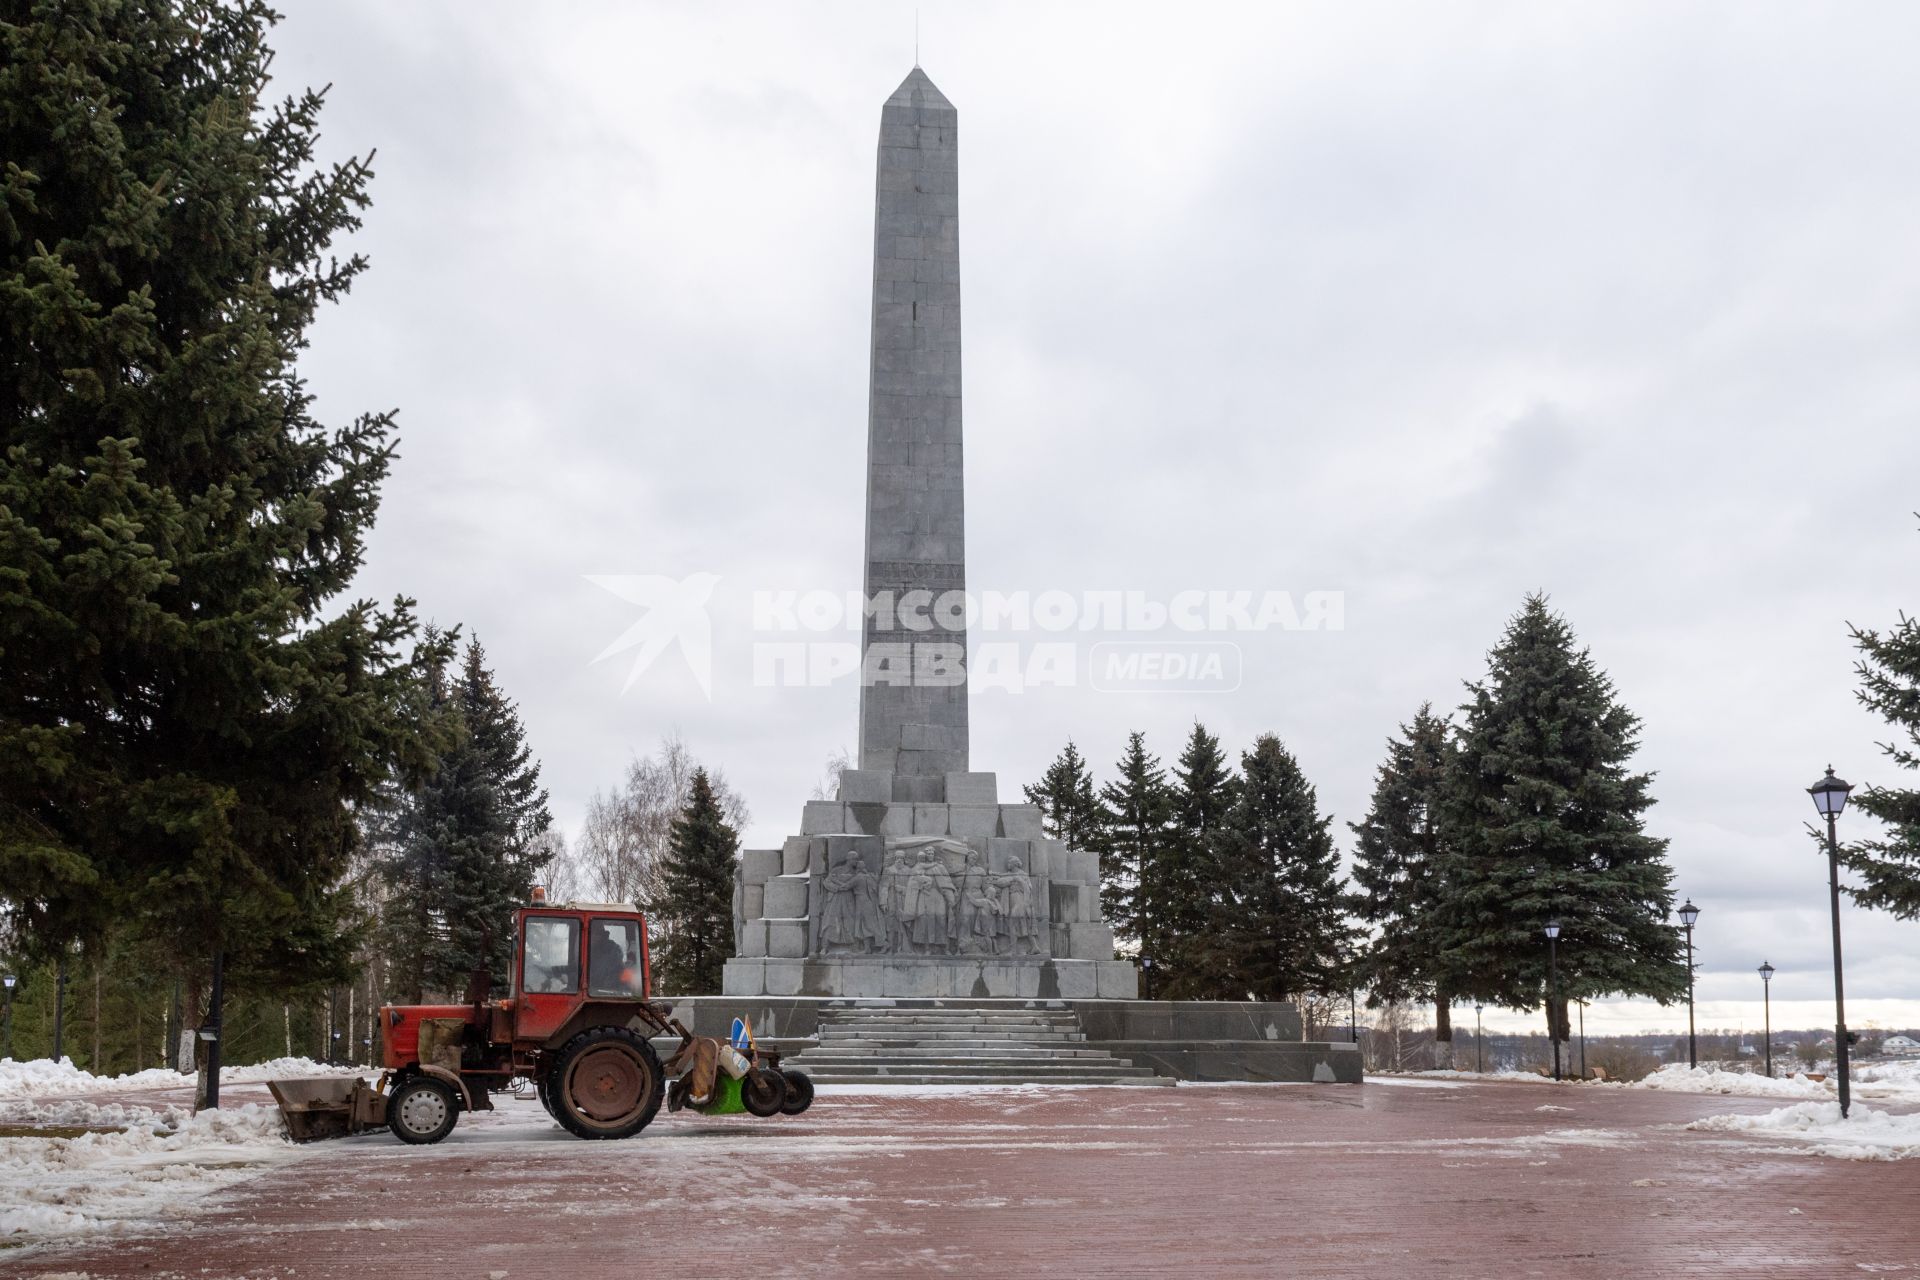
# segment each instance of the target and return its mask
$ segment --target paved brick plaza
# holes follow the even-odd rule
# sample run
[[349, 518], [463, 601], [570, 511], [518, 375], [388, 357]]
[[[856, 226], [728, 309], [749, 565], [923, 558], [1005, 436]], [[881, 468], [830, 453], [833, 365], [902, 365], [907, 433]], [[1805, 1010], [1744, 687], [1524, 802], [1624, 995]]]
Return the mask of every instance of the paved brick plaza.
[[1854, 1162], [1798, 1155], [1776, 1143], [1680, 1129], [1701, 1115], [1769, 1109], [1755, 1100], [1520, 1083], [1368, 1086], [1240, 1086], [987, 1092], [955, 1096], [825, 1095], [807, 1117], [769, 1121], [664, 1118], [639, 1141], [591, 1145], [560, 1134], [530, 1102], [469, 1122], [440, 1148], [406, 1149], [384, 1135], [322, 1145], [224, 1194], [209, 1212], [172, 1234], [32, 1255], [25, 1273], [79, 1271], [93, 1276], [368, 1277], [379, 1258], [420, 1277], [609, 1278], [671, 1267], [673, 1275], [842, 1274], [1309, 1276], [1820, 1276], [1920, 1273], [1920, 1161]]

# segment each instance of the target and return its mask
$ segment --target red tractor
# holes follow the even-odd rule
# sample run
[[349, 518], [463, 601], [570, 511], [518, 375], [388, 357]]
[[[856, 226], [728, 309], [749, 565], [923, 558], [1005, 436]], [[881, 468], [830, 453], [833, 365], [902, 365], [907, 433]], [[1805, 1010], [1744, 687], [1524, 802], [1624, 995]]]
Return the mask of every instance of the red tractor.
[[[552, 1118], [581, 1138], [630, 1138], [653, 1120], [668, 1092], [667, 1077], [675, 1075], [672, 1104], [707, 1110], [744, 1109], [756, 1115], [797, 1114], [810, 1105], [813, 1089], [805, 1074], [780, 1068], [778, 1055], [747, 1042], [743, 1051], [691, 1033], [673, 1017], [669, 1004], [652, 1002], [644, 916], [628, 908], [588, 904], [547, 905], [538, 889], [532, 904], [515, 912], [516, 945], [509, 996], [488, 1000], [489, 979], [476, 973], [467, 1005], [385, 1006], [380, 1011], [384, 1073], [376, 1087], [348, 1078], [273, 1082], [271, 1086], [296, 1141], [358, 1133], [384, 1124], [405, 1143], [433, 1143], [448, 1136], [462, 1111], [492, 1110], [491, 1094], [528, 1079]], [[675, 1035], [681, 1042], [664, 1067], [649, 1039]]]

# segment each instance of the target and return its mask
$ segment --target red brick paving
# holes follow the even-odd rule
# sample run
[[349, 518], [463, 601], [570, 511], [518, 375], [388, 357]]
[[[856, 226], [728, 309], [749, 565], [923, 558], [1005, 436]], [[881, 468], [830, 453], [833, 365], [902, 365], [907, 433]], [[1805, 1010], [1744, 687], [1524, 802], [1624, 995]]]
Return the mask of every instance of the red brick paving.
[[1786, 1153], [1777, 1143], [1679, 1128], [1699, 1116], [1779, 1105], [1757, 1100], [1511, 1083], [1435, 1088], [1370, 1085], [1056, 1090], [952, 1096], [824, 1095], [806, 1117], [766, 1121], [664, 1117], [639, 1140], [596, 1145], [566, 1137], [529, 1103], [467, 1121], [439, 1148], [406, 1148], [384, 1135], [326, 1144], [227, 1192], [172, 1232], [17, 1258], [23, 1274], [77, 1270], [93, 1276], [334, 1277], [568, 1277], [807, 1275], [1287, 1276], [1574, 1277], [1920, 1275], [1920, 1162], [1850, 1162]]

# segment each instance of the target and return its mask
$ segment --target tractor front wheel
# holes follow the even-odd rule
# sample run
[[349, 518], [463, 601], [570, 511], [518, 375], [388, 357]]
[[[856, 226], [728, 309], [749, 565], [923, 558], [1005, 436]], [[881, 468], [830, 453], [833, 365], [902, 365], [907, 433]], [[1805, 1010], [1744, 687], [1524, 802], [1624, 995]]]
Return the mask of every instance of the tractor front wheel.
[[454, 1090], [440, 1080], [425, 1075], [413, 1077], [400, 1084], [388, 1098], [386, 1111], [389, 1128], [402, 1142], [415, 1145], [437, 1143], [449, 1134], [457, 1122], [459, 1106]]
[[648, 1040], [625, 1027], [601, 1026], [584, 1031], [561, 1048], [547, 1086], [547, 1099], [556, 1119], [575, 1136], [592, 1139], [620, 1139], [636, 1134], [654, 1118], [665, 1096], [664, 1072]]

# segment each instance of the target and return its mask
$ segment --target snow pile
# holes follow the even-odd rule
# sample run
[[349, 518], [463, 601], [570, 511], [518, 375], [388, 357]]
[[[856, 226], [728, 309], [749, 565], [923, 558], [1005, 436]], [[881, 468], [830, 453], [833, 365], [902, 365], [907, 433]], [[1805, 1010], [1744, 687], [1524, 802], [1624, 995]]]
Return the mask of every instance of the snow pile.
[[258, 1104], [191, 1115], [179, 1107], [164, 1110], [70, 1101], [21, 1104], [0, 1110], [0, 1126], [82, 1126], [111, 1129], [72, 1137], [0, 1136], [0, 1249], [41, 1243], [75, 1235], [146, 1230], [180, 1214], [204, 1194], [249, 1176], [262, 1166], [289, 1158], [294, 1152], [276, 1108]]
[[[1837, 1082], [1831, 1074], [1824, 1080], [1814, 1080], [1800, 1073], [1778, 1078], [1709, 1066], [1690, 1068], [1676, 1064], [1663, 1067], [1631, 1087], [1683, 1092], [1823, 1101], [1837, 1098]], [[1920, 1104], [1920, 1062], [1889, 1062], [1857, 1065], [1850, 1073], [1852, 1095], [1856, 1098], [1897, 1103]]]
[[1854, 1106], [1849, 1117], [1842, 1120], [1838, 1102], [1804, 1102], [1760, 1114], [1714, 1116], [1692, 1122], [1687, 1127], [1692, 1130], [1741, 1133], [1756, 1136], [1808, 1140], [1807, 1153], [1856, 1160], [1893, 1160], [1920, 1157], [1920, 1114], [1898, 1115]]
[[1835, 1087], [1831, 1080], [1817, 1082], [1800, 1073], [1781, 1078], [1708, 1066], [1692, 1068], [1679, 1064], [1669, 1064], [1658, 1069], [1630, 1087], [1690, 1093], [1707, 1093], [1733, 1096], [1811, 1099], [1827, 1099], [1835, 1096]]
[[[0, 1100], [51, 1097], [194, 1087], [196, 1076], [159, 1067], [117, 1076], [98, 1076], [78, 1068], [68, 1057], [57, 1062], [47, 1059], [20, 1061], [0, 1058]], [[328, 1066], [302, 1057], [276, 1059], [254, 1065], [224, 1068], [221, 1074], [223, 1082], [250, 1083], [305, 1076], [368, 1074], [368, 1068]]]

